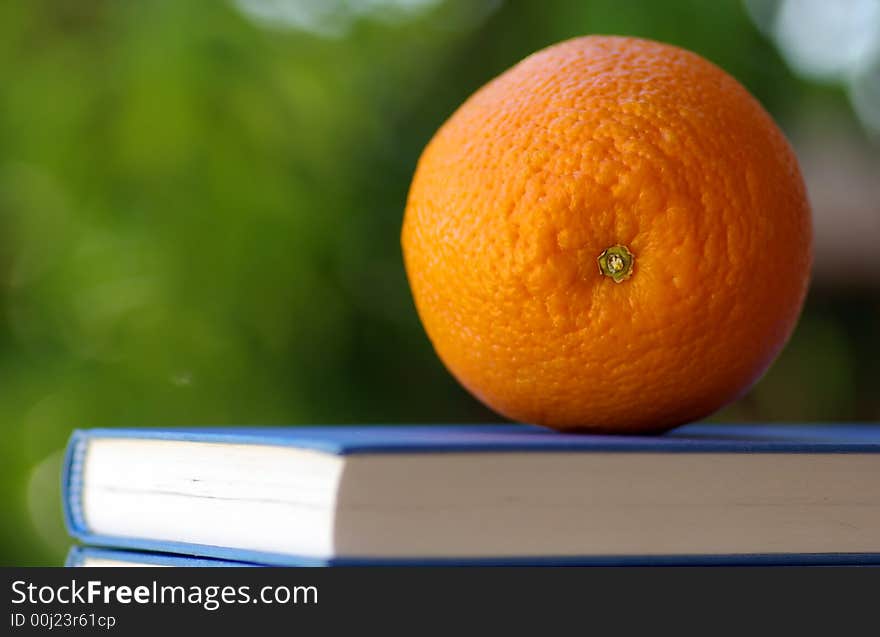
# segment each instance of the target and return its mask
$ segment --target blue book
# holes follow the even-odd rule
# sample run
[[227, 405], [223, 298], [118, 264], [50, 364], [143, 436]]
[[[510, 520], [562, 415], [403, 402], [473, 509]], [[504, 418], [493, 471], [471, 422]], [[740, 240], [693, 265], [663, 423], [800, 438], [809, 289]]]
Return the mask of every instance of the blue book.
[[99, 548], [86, 546], [74, 546], [70, 550], [65, 561], [65, 567], [241, 567], [258, 566], [253, 564], [192, 556]]
[[74, 432], [67, 451], [64, 480], [66, 521], [73, 536], [90, 545], [281, 565], [382, 564], [589, 564], [880, 563], [880, 425], [718, 425], [694, 424], [654, 437], [561, 434], [528, 425], [196, 428], [180, 429], [95, 429]]

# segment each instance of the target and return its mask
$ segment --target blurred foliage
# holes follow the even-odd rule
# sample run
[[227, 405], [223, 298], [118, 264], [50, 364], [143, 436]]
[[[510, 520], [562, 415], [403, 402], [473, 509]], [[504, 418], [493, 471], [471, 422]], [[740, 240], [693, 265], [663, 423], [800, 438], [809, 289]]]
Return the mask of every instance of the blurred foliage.
[[[73, 427], [261, 423], [492, 421], [498, 419], [461, 390], [436, 359], [414, 313], [402, 266], [397, 238], [409, 180], [421, 149], [439, 125], [471, 92], [530, 52], [565, 38], [592, 32], [634, 34], [667, 41], [698, 51], [739, 77], [785, 125], [815, 90], [795, 80], [737, 2], [670, 1], [424, 2], [390, 20], [366, 10], [331, 32], [273, 24], [243, 12], [245, 2], [147, 2], [12, 0], [0, 4], [0, 432], [1, 564], [59, 564], [68, 542], [61, 527], [58, 498], [60, 451]], [[876, 304], [867, 315], [861, 299], [840, 307], [831, 299], [812, 308], [782, 359], [755, 391], [722, 416], [782, 419], [875, 417], [879, 406], [869, 396], [877, 378]], [[864, 317], [858, 334], [874, 334], [869, 347], [855, 344], [846, 321], [849, 313]]]

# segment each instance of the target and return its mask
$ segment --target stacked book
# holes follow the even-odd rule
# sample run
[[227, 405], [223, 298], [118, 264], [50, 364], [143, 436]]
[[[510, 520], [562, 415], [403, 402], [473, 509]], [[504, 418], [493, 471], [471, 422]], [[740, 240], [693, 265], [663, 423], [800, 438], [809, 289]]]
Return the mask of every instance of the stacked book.
[[652, 438], [563, 434], [525, 425], [482, 426], [209, 428], [177, 429], [96, 429], [75, 432], [68, 447], [65, 471], [65, 510], [70, 533], [84, 545], [73, 549], [67, 563], [77, 566], [142, 565], [455, 565], [778, 564], [880, 564], [880, 425], [695, 425]]

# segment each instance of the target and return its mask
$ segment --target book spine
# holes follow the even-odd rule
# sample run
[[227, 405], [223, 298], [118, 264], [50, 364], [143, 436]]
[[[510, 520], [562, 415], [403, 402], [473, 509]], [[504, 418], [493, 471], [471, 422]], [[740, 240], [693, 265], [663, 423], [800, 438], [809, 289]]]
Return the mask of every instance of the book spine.
[[88, 444], [88, 437], [83, 431], [75, 431], [68, 444], [62, 478], [62, 498], [66, 524], [71, 535], [79, 538], [88, 532], [82, 504], [82, 488], [85, 457]]
[[66, 558], [64, 565], [65, 568], [79, 567], [84, 561], [84, 554], [82, 548], [74, 545], [70, 550]]

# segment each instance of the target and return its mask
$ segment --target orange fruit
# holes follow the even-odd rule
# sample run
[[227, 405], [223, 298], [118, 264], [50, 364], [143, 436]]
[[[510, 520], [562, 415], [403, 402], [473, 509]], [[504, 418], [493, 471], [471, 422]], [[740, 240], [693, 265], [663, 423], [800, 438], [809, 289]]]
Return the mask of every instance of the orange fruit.
[[796, 158], [782, 133], [755, 99], [734, 79], [699, 55], [668, 45], [634, 38], [590, 36], [564, 42], [530, 56], [476, 92], [441, 127], [420, 157], [409, 194], [401, 237], [405, 263], [417, 310], [437, 353], [454, 376], [481, 401], [510, 418], [563, 430], [653, 432], [704, 417], [746, 392], [777, 356], [795, 326], [806, 293], [812, 256], [810, 211]]

